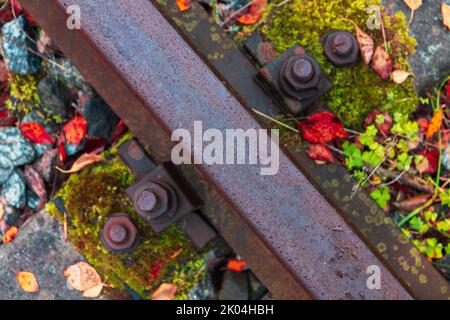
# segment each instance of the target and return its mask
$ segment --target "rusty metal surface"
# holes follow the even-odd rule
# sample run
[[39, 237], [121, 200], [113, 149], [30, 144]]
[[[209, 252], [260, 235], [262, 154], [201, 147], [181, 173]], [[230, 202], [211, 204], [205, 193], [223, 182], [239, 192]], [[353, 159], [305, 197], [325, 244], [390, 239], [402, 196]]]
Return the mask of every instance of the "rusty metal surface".
[[[114, 0], [72, 0], [71, 4], [79, 5], [82, 12], [82, 30], [70, 31], [65, 28], [65, 0], [40, 1], [22, 0], [24, 5], [105, 99], [126, 122], [159, 163], [168, 159], [171, 151], [170, 132], [180, 127], [192, 130], [193, 120], [202, 120], [205, 128], [261, 128], [259, 124], [163, 17], [153, 4], [143, 0], [124, 1]], [[274, 177], [260, 176], [258, 166], [198, 166], [185, 168], [185, 173], [205, 201], [205, 211], [218, 229], [236, 250], [248, 259], [249, 265], [265, 283], [274, 294], [283, 298], [390, 299], [410, 299], [410, 295], [352, 230], [341, 216], [321, 195], [283, 152], [280, 156], [280, 172]], [[379, 265], [382, 272], [382, 290], [366, 290], [366, 270], [369, 265]]]
[[[449, 284], [415, 247], [411, 245], [403, 234], [371, 199], [369, 195], [363, 190], [359, 191], [356, 197], [350, 200], [348, 195], [352, 193], [352, 189], [356, 182], [350, 176], [345, 168], [337, 166], [319, 166], [309, 159], [304, 150], [297, 150], [288, 146], [288, 153], [321, 194], [337, 209], [348, 223], [360, 237], [385, 263], [387, 267], [411, 292], [415, 298], [424, 299], [449, 299]], [[180, 15], [176, 8], [176, 4], [161, 0], [157, 1], [164, 4], [165, 13], [170, 16], [180, 28], [184, 36], [196, 44], [196, 49], [206, 57], [218, 70], [237, 69], [241, 63], [231, 66], [223, 56], [231, 55], [245, 59], [238, 47], [229, 38], [221, 36], [222, 46], [214, 46], [214, 39], [218, 37], [210, 32], [211, 26], [208, 27], [206, 14], [194, 6], [195, 15]], [[256, 32], [245, 43], [245, 48], [259, 66], [264, 66], [274, 59], [273, 47]], [[250, 97], [260, 92], [252, 91], [251, 87], [242, 85], [242, 79], [246, 80], [256, 73], [256, 69], [245, 68], [240, 71], [240, 77], [233, 73], [224, 73], [224, 76], [231, 86], [244, 97]], [[329, 111], [323, 105], [319, 103], [307, 111]], [[265, 112], [264, 107], [257, 106], [258, 111]], [[195, 22], [195, 16], [201, 17], [201, 22]], [[209, 57], [223, 57], [219, 59], [213, 59]], [[266, 104], [272, 102], [267, 97]], [[211, 52], [212, 48], [220, 52]], [[259, 99], [264, 102], [264, 96]], [[196, 39], [202, 39], [201, 43]], [[210, 24], [214, 23], [209, 19]], [[195, 27], [199, 25], [203, 28]]]

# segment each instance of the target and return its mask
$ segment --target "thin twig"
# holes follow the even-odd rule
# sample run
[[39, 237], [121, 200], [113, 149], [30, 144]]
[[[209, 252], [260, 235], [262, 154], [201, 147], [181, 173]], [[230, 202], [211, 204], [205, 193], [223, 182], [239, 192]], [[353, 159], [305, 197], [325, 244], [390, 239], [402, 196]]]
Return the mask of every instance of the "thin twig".
[[277, 8], [282, 6], [286, 4], [292, 0], [285, 0], [280, 3], [275, 5], [276, 8], [277, 6]]
[[219, 25], [222, 27], [228, 23], [230, 21], [236, 16], [240, 14], [241, 13], [255, 2], [258, 0], [253, 0], [238, 10], [236, 11], [232, 14], [224, 21]]
[[261, 116], [267, 119], [284, 127], [298, 134], [300, 134], [300, 132], [299, 130], [292, 127], [288, 125], [265, 114], [253, 108], [252, 107], [252, 111]]

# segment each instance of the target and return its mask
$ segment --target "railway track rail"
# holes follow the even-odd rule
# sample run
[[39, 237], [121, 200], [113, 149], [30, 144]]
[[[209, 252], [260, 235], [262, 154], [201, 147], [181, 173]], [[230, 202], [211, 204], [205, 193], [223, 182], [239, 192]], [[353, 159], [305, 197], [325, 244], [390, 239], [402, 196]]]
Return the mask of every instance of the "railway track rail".
[[[177, 168], [203, 201], [201, 213], [243, 258], [276, 298], [285, 299], [450, 299], [449, 284], [440, 274], [410, 243], [397, 227], [390, 221], [365, 192], [361, 191], [351, 200], [349, 196], [354, 182], [345, 169], [334, 165], [319, 167], [302, 152], [287, 148], [280, 152], [280, 172], [274, 176], [260, 176], [260, 166], [234, 165], [184, 165]], [[194, 121], [202, 121], [205, 128], [234, 129], [265, 128], [269, 125], [251, 111], [251, 107], [267, 114], [281, 113], [280, 102], [254, 81], [259, 61], [256, 47], [247, 43], [247, 50], [253, 53], [253, 59], [223, 34], [219, 27], [211, 22], [201, 6], [195, 3], [187, 14], [179, 15], [173, 1], [119, 0], [21, 0], [22, 4], [80, 71], [86, 79], [125, 122], [156, 165], [168, 161], [174, 144], [170, 139], [173, 129], [184, 128], [192, 131]], [[81, 30], [69, 30], [66, 26], [68, 5], [78, 5], [81, 10]], [[381, 290], [370, 290], [367, 286], [369, 266], [378, 266], [381, 271]]]

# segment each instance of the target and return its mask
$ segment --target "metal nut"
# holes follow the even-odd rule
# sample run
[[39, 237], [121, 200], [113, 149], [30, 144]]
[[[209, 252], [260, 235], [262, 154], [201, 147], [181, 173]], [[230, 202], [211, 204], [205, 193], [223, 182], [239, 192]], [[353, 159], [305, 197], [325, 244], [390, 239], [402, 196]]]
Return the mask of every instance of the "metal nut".
[[134, 248], [137, 242], [138, 236], [138, 230], [134, 223], [128, 215], [124, 214], [115, 214], [110, 217], [106, 222], [101, 232], [100, 236], [103, 243], [111, 252], [116, 253], [124, 253], [128, 252]]

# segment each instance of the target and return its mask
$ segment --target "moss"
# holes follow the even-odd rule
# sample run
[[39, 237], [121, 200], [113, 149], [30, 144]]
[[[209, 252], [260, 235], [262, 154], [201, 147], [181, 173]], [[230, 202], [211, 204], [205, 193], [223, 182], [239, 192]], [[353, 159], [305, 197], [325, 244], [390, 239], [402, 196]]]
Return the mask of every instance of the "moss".
[[[331, 29], [340, 29], [354, 32], [354, 25], [346, 19], [350, 19], [364, 29], [367, 23], [368, 15], [365, 9], [371, 5], [379, 5], [382, 0], [335, 0], [331, 1], [311, 0], [298, 0], [287, 3], [280, 7], [275, 6], [281, 0], [276, 0], [270, 4], [267, 10], [269, 14], [262, 26], [261, 31], [274, 45], [279, 54], [297, 44], [302, 45], [309, 53], [315, 57], [322, 66], [325, 73], [334, 84], [332, 90], [325, 96], [325, 100], [333, 111], [342, 119], [346, 126], [359, 129], [362, 124], [363, 120], [370, 111], [376, 108], [384, 111], [409, 113], [416, 109], [418, 100], [414, 87], [414, 82], [412, 77], [400, 86], [390, 81], [382, 81], [371, 68], [364, 65], [362, 61], [352, 68], [336, 68], [324, 56], [320, 38]], [[415, 40], [408, 35], [407, 23], [402, 12], [392, 16], [384, 16], [384, 21], [389, 52], [394, 62], [395, 67], [407, 71], [411, 70], [406, 58], [414, 51]], [[375, 38], [376, 44], [383, 44], [382, 34], [381, 30], [363, 30]]]
[[[99, 165], [84, 169], [80, 174], [71, 176], [57, 195], [63, 199], [69, 218], [68, 229], [71, 240], [75, 246], [102, 275], [107, 284], [114, 288], [124, 290], [123, 286], [118, 277], [124, 281], [144, 298], [149, 298], [154, 290], [162, 283], [173, 283], [179, 286], [176, 299], [185, 299], [188, 292], [203, 274], [204, 268], [204, 259], [195, 252], [188, 242], [183, 233], [174, 226], [170, 227], [162, 235], [156, 235], [147, 224], [134, 211], [130, 201], [124, 192], [125, 188], [133, 183], [134, 179], [130, 171], [117, 157], [110, 161]], [[140, 242], [137, 248], [130, 254], [112, 254], [103, 245], [99, 236], [100, 231], [106, 220], [112, 213], [128, 213], [136, 222], [141, 232]], [[46, 207], [50, 213], [62, 219], [62, 214], [52, 202]], [[171, 256], [177, 252], [181, 253], [171, 260]]]

